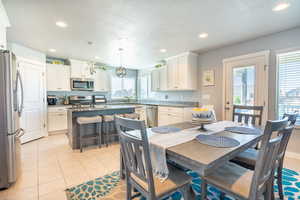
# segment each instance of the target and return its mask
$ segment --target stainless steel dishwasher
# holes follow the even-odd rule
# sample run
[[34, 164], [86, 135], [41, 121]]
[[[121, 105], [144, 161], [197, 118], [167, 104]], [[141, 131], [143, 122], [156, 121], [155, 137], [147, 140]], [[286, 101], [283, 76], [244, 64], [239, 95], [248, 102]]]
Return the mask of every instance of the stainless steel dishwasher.
[[146, 105], [146, 113], [148, 125], [151, 129], [151, 127], [156, 127], [158, 123], [158, 106], [152, 105]]

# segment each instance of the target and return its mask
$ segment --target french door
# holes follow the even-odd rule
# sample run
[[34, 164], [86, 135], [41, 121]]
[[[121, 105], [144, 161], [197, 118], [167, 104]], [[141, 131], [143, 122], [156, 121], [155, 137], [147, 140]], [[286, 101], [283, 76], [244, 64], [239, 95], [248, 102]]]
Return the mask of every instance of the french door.
[[224, 78], [223, 85], [224, 89], [223, 104], [223, 119], [228, 120], [232, 120], [233, 105], [264, 106], [263, 113], [263, 121], [267, 121], [268, 111], [268, 67], [269, 51], [263, 51], [265, 52], [260, 52], [243, 56], [236, 57], [223, 60], [223, 74]]
[[44, 78], [45, 68], [38, 64], [23, 61], [19, 61], [18, 64], [19, 70], [21, 74], [23, 80], [24, 96], [24, 105], [22, 114], [20, 118], [20, 123], [21, 127], [25, 130], [25, 134], [21, 138], [21, 143], [28, 142], [39, 138], [45, 135], [46, 122], [45, 105], [45, 76]]

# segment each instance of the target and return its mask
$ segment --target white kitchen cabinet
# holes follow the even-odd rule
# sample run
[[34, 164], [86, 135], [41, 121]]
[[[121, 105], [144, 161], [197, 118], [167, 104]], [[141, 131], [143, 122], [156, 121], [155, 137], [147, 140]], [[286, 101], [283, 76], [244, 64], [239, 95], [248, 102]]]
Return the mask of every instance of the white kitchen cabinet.
[[151, 90], [154, 91], [160, 91], [160, 76], [159, 72], [160, 70], [158, 69], [156, 69], [152, 71], [151, 74]]
[[161, 67], [159, 70], [160, 80], [159, 84], [160, 88], [161, 91], [165, 91], [168, 90], [168, 81], [167, 70], [167, 66], [163, 66], [165, 67]]
[[71, 78], [93, 78], [93, 75], [91, 73], [90, 65], [85, 61], [76, 60], [72, 59], [70, 59], [71, 67]]
[[67, 128], [67, 108], [61, 107], [63, 108], [60, 108], [48, 109], [48, 132], [66, 132]]
[[151, 74], [151, 90], [154, 91], [166, 91], [168, 89], [167, 68], [168, 67], [165, 66], [161, 67], [152, 71]]
[[110, 91], [110, 74], [107, 70], [97, 69], [96, 70], [96, 74], [95, 72], [93, 79], [94, 77], [94, 91], [101, 92], [106, 92]]
[[70, 91], [70, 66], [64, 65], [51, 64], [47, 64], [46, 68], [47, 86], [47, 91]]
[[147, 119], [146, 110], [146, 106], [142, 106], [140, 107], [136, 107], [135, 110], [135, 114], [136, 112], [139, 116], [139, 120], [141, 120], [145, 121], [146, 126], [148, 126]]
[[7, 49], [6, 31], [6, 28], [10, 26], [9, 20], [8, 19], [7, 14], [3, 5], [1, 1], [1, 0], [0, 1], [0, 49]]
[[0, 25], [0, 49], [6, 49], [6, 27], [4, 27], [1, 23]]
[[192, 116], [191, 112], [192, 108], [190, 107], [175, 107], [163, 106], [159, 106], [158, 109], [158, 126], [163, 126], [172, 124], [179, 123], [186, 121], [190, 121], [192, 120]]
[[198, 65], [197, 67], [198, 60], [198, 56], [199, 55], [188, 52], [183, 54], [166, 59], [167, 61], [167, 74], [168, 90], [197, 90], [198, 78], [198, 69], [197, 71]]

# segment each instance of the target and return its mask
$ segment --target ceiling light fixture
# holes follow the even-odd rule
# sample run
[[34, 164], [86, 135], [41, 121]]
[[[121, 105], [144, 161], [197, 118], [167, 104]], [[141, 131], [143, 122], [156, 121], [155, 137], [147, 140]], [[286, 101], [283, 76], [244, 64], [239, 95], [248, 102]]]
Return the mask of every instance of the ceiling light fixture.
[[119, 48], [120, 60], [120, 65], [117, 69], [116, 67], [116, 73], [117, 77], [122, 78], [126, 76], [127, 75], [127, 71], [125, 67], [123, 66], [122, 59], [123, 48]]
[[56, 52], [56, 49], [51, 49], [53, 48], [49, 49], [49, 52]]
[[100, 57], [99, 56], [95, 56], [95, 59], [100, 59]]
[[276, 12], [281, 11], [287, 9], [290, 5], [291, 4], [284, 2], [280, 2], [282, 3], [278, 3], [272, 10]]
[[56, 24], [58, 27], [65, 28], [69, 25], [68, 24], [62, 21], [57, 21]]
[[165, 49], [160, 49], [160, 52], [164, 53], [168, 50]]
[[208, 36], [208, 34], [206, 33], [201, 33], [197, 36], [200, 38], [207, 38]]

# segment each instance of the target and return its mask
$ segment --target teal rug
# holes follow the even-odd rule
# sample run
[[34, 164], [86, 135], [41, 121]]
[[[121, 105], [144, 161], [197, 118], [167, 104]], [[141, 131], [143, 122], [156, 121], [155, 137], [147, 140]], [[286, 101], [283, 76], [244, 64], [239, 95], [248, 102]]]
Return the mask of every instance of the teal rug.
[[[66, 192], [68, 200], [118, 200], [125, 199], [125, 185], [124, 181], [120, 181], [119, 172], [115, 172], [100, 178], [95, 179], [71, 188], [67, 189]], [[283, 169], [283, 179], [284, 191], [285, 199], [290, 200], [300, 200], [300, 175], [298, 172], [288, 169]], [[190, 171], [185, 172], [192, 177], [192, 187], [196, 195], [196, 199], [200, 200], [201, 182], [199, 175], [196, 172]], [[208, 185], [208, 200], [219, 200], [220, 191], [216, 188]], [[182, 197], [180, 192], [176, 192], [163, 200], [181, 200]], [[231, 197], [226, 195], [225, 200], [235, 200]], [[275, 182], [274, 188], [275, 192], [279, 191]], [[147, 200], [143, 197], [139, 197], [135, 200]]]

